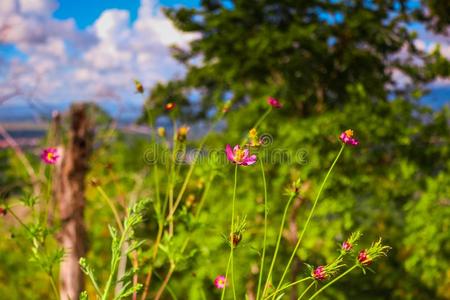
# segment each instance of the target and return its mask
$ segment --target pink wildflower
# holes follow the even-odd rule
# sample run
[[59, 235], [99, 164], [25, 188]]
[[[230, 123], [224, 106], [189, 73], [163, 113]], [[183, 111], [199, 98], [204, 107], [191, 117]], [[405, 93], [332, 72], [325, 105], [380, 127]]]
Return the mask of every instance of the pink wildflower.
[[270, 97], [267, 99], [267, 103], [273, 107], [278, 109], [281, 108], [282, 108], [282, 104], [276, 99], [272, 97]]
[[55, 164], [60, 156], [59, 157], [58, 151], [56, 148], [50, 147], [45, 149], [44, 149], [41, 154], [41, 159], [44, 163], [49, 164]]
[[365, 250], [361, 250], [358, 255], [358, 261], [363, 265], [367, 266], [371, 264], [372, 263], [372, 259], [369, 256], [366, 250], [364, 249]]
[[315, 279], [321, 281], [325, 280], [327, 278], [327, 274], [324, 266], [319, 266], [313, 271], [312, 275], [314, 278]]
[[228, 143], [226, 147], [226, 151], [227, 159], [230, 161], [239, 165], [246, 166], [248, 166], [253, 164], [257, 161], [256, 155], [249, 155], [249, 150], [247, 149], [241, 149], [239, 145], [237, 145], [232, 149], [230, 145]]
[[357, 139], [353, 138], [354, 133], [353, 130], [349, 129], [345, 131], [341, 133], [341, 134], [339, 137], [342, 142], [349, 145], [356, 146], [360, 143], [359, 142]]
[[351, 250], [353, 246], [352, 245], [352, 244], [347, 241], [344, 241], [342, 244], [342, 249], [347, 252]]
[[227, 280], [226, 280], [225, 276], [221, 275], [219, 275], [215, 278], [214, 282], [214, 286], [219, 289], [221, 289], [225, 288], [226, 284], [227, 284]]

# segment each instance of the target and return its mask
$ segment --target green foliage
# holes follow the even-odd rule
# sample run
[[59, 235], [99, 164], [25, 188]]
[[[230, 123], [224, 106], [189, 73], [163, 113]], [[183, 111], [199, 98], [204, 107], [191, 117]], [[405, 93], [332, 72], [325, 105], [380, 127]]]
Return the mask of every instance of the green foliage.
[[[167, 8], [166, 13], [181, 30], [200, 34], [188, 50], [174, 48], [174, 56], [189, 69], [185, 78], [172, 81], [153, 90], [147, 103], [158, 103], [176, 94], [185, 104], [193, 90], [199, 93], [200, 101], [190, 106], [203, 112], [214, 111], [226, 100], [232, 99], [238, 109], [228, 114], [226, 132], [211, 139], [211, 148], [238, 141], [252, 127], [254, 119], [247, 117], [263, 115], [266, 96], [275, 96], [285, 105], [279, 113], [274, 112], [258, 131], [272, 135], [274, 143], [261, 150], [260, 158], [270, 157], [268, 166], [270, 223], [273, 229], [279, 223], [286, 199], [279, 197], [288, 182], [301, 176], [303, 184], [302, 201], [294, 219], [299, 224], [305, 219], [323, 176], [323, 170], [329, 166], [337, 150], [336, 137], [343, 129], [354, 128], [361, 142], [361, 147], [344, 152], [327, 187], [303, 246], [296, 255], [299, 260], [322, 265], [335, 251], [335, 246], [347, 232], [359, 229], [367, 233], [361, 240], [366, 243], [380, 234], [393, 249], [388, 259], [369, 280], [352, 277], [325, 292], [323, 297], [345, 299], [421, 299], [448, 298], [449, 239], [446, 230], [448, 224], [445, 209], [431, 209], [433, 203], [418, 205], [442, 192], [432, 188], [432, 183], [439, 182], [436, 186], [444, 186], [449, 176], [450, 117], [448, 107], [433, 111], [420, 103], [419, 99], [427, 93], [425, 85], [437, 78], [450, 76], [450, 65], [437, 48], [431, 53], [425, 53], [413, 45], [417, 35], [410, 27], [419, 23], [430, 30], [439, 32], [449, 24], [444, 5], [435, 1], [422, 1], [422, 6], [417, 6], [411, 1], [362, 2], [358, 1], [202, 1], [202, 8]], [[243, 238], [246, 243], [259, 250], [263, 244], [260, 238], [262, 184], [255, 180], [257, 173], [250, 168], [241, 173], [237, 192], [241, 213], [247, 215], [250, 226]], [[222, 168], [220, 176], [209, 196], [215, 203], [207, 207], [208, 213], [215, 216], [214, 227], [207, 231], [200, 229], [204, 235], [220, 230], [222, 212], [228, 208], [230, 196], [230, 169]], [[209, 239], [207, 251], [201, 252], [193, 265], [196, 270], [212, 258], [220, 260], [219, 264], [225, 265], [220, 240]], [[395, 85], [392, 70], [400, 70], [411, 83], [404, 85]], [[239, 262], [258, 261], [252, 254], [237, 251]], [[238, 288], [243, 289], [248, 269], [239, 270]], [[283, 240], [281, 257], [289, 256], [290, 240]], [[269, 251], [273, 251], [276, 235], [272, 230], [268, 233]], [[203, 271], [197, 272], [212, 278], [217, 270]], [[276, 157], [274, 150], [287, 155]], [[202, 114], [195, 110], [193, 115], [201, 118]]]
[[[128, 256], [131, 252], [135, 251], [143, 244], [134, 242], [134, 227], [142, 222], [142, 213], [147, 203], [146, 201], [140, 201], [129, 208], [129, 215], [125, 218], [123, 226], [123, 231], [119, 233], [114, 227], [108, 226], [112, 240], [111, 247], [111, 257], [109, 275], [103, 290], [101, 289], [93, 269], [88, 263], [85, 258], [81, 258], [79, 262], [82, 270], [90, 279], [92, 284], [94, 287], [99, 299], [110, 299], [110, 290], [114, 284], [119, 262], [121, 259], [122, 255]], [[142, 284], [133, 285], [132, 280], [132, 276], [136, 270], [132, 270], [132, 272], [127, 273], [118, 280], [124, 284], [117, 295], [115, 295], [114, 300], [122, 299], [127, 297], [138, 291], [142, 288]], [[87, 292], [84, 292], [80, 298], [87, 297]], [[124, 245], [126, 247], [124, 252], [123, 249]]]

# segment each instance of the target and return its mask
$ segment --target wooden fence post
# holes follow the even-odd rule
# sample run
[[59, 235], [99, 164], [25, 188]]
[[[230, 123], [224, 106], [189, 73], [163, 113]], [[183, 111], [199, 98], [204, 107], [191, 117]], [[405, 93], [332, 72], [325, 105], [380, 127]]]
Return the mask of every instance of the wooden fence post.
[[83, 274], [79, 265], [79, 259], [85, 255], [86, 251], [86, 231], [84, 221], [85, 191], [85, 178], [89, 168], [89, 160], [93, 147], [93, 126], [89, 119], [87, 106], [82, 104], [76, 104], [71, 107], [70, 114], [70, 128], [68, 145], [63, 154], [60, 176], [57, 181], [58, 185], [55, 190], [55, 197], [59, 204], [61, 223], [61, 231], [59, 235], [59, 241], [65, 250], [66, 254], [60, 266], [60, 292], [61, 300], [77, 300], [84, 287], [84, 283]]

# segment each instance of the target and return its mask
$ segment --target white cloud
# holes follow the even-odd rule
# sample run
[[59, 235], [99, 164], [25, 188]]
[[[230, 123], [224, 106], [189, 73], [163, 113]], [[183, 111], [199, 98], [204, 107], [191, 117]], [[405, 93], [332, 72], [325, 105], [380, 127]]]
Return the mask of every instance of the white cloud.
[[0, 0], [0, 42], [13, 45], [24, 54], [25, 59], [7, 59], [7, 71], [4, 75], [0, 73], [0, 78], [4, 83], [0, 83], [0, 96], [7, 92], [9, 84], [13, 82], [27, 95], [33, 94], [39, 98], [54, 101], [62, 101], [78, 99], [105, 100], [121, 97], [137, 101], [141, 100], [135, 95], [134, 97], [132, 79], [139, 78], [147, 88], [159, 81], [163, 81], [183, 73], [184, 69], [171, 56], [168, 46], [175, 44], [186, 48], [189, 41], [196, 37], [178, 31], [151, 0], [142, 0], [137, 19], [131, 23], [128, 10], [106, 9], [90, 27], [82, 31], [77, 29], [73, 20], [55, 20], [51, 15], [57, 5], [53, 0]]

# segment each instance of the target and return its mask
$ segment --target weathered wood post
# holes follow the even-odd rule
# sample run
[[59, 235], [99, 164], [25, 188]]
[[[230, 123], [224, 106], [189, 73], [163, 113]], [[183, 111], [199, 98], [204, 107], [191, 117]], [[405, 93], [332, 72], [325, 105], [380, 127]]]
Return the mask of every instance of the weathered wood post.
[[84, 223], [85, 189], [85, 178], [89, 168], [89, 160], [93, 147], [93, 126], [89, 119], [87, 106], [82, 104], [76, 104], [71, 107], [70, 114], [70, 128], [68, 145], [63, 155], [60, 177], [57, 181], [58, 186], [55, 192], [56, 199], [59, 203], [61, 222], [61, 231], [59, 237], [60, 243], [64, 247], [66, 254], [60, 266], [60, 294], [62, 300], [77, 300], [84, 287], [83, 274], [79, 265], [79, 259], [85, 255], [86, 251], [86, 232]]

